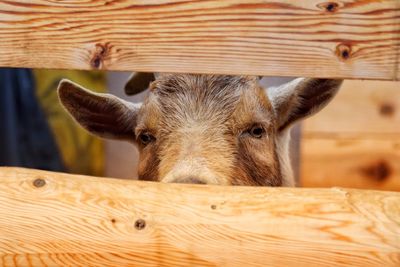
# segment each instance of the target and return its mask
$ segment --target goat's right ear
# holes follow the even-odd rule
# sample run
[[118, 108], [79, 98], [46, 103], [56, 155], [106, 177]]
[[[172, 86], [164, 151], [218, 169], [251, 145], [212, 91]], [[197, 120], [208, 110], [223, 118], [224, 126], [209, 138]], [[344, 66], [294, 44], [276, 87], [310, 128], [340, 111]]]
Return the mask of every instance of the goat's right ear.
[[140, 105], [136, 105], [125, 101], [109, 94], [94, 93], [69, 80], [63, 79], [58, 86], [58, 95], [61, 103], [77, 122], [90, 132], [100, 137], [133, 141], [135, 140], [134, 131], [137, 121], [137, 116]]

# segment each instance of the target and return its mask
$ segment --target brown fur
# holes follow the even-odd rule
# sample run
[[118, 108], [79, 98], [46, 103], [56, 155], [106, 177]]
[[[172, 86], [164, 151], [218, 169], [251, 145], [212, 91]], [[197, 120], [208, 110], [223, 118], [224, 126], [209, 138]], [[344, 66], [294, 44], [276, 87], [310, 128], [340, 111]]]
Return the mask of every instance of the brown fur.
[[[207, 75], [165, 75], [151, 85], [152, 96], [147, 99], [141, 109], [136, 135], [142, 132], [149, 132], [156, 136], [156, 141], [144, 147], [140, 145], [141, 162], [139, 170], [139, 178], [144, 180], [179, 181], [191, 175], [195, 175], [201, 181], [205, 183], [233, 185], [282, 185], [282, 179], [274, 147], [275, 126], [272, 107], [262, 88], [258, 85], [256, 77], [246, 77]], [[267, 132], [266, 136], [260, 139], [253, 138], [244, 132], [255, 124], [262, 125]], [[158, 169], [158, 176], [151, 169]], [[160, 159], [158, 166], [153, 163]]]
[[[316, 112], [326, 105], [338, 90], [342, 80], [306, 79], [297, 79], [280, 88], [266, 90], [259, 86], [257, 77], [249, 76], [165, 74], [156, 79], [150, 86], [150, 93], [144, 103], [139, 107], [110, 95], [92, 93], [69, 81], [61, 81], [59, 88], [60, 100], [75, 119], [88, 130], [100, 136], [127, 140], [137, 144], [140, 152], [139, 179], [144, 180], [167, 182], [232, 185], [285, 186], [294, 186], [293, 177], [288, 156], [289, 126], [296, 121]], [[263, 129], [262, 134], [250, 133], [251, 129]], [[140, 138], [145, 135], [150, 141], [142, 143]]]

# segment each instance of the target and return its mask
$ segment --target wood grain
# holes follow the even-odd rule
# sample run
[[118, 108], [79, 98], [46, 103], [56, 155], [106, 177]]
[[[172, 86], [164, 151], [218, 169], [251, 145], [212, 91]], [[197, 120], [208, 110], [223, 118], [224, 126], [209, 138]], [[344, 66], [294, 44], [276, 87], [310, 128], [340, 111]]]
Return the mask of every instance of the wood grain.
[[371, 137], [361, 135], [347, 138], [338, 136], [330, 136], [329, 138], [317, 137], [307, 137], [302, 140], [302, 148], [301, 181], [301, 185], [307, 187], [329, 187], [336, 186], [366, 189], [387, 190], [400, 191], [400, 135], [395, 135], [391, 136], [385, 135], [380, 136], [375, 135]]
[[254, 0], [212, 0], [208, 1], [166, 0], [141, 1], [137, 0], [88, 0], [66, 1], [34, 0], [0, 0], [0, 66], [17, 67], [125, 70], [169, 72], [248, 74], [286, 76], [334, 77], [394, 80], [399, 80], [400, 28], [400, 2], [396, 0], [356, 0], [334, 1], [308, 0], [304, 1], [278, 0], [274, 1]]
[[395, 134], [400, 134], [400, 82], [382, 81], [370, 81], [346, 80], [343, 84], [339, 92], [332, 102], [317, 115], [305, 120], [302, 126], [303, 132], [306, 137], [327, 137], [332, 135], [349, 136], [353, 135], [356, 136], [361, 135], [373, 137], [376, 134], [382, 138], [382, 134], [389, 134], [388, 138]]
[[387, 81], [364, 81], [346, 80], [338, 94], [328, 106], [315, 116], [308, 119], [302, 123], [301, 161], [301, 185], [308, 187], [327, 187], [336, 186], [356, 188], [400, 191], [400, 83]]
[[364, 266], [400, 266], [400, 193], [341, 189], [342, 188], [320, 189], [242, 187], [229, 187], [154, 183], [90, 177], [16, 168], [0, 168], [0, 266]]

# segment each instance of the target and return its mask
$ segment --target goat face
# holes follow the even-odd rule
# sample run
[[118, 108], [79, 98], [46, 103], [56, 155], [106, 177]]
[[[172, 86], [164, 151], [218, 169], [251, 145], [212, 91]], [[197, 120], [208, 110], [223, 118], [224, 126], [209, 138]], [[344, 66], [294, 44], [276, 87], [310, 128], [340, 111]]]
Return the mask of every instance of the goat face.
[[[166, 182], [233, 185], [294, 186], [288, 153], [289, 129], [294, 122], [317, 112], [331, 100], [340, 86], [342, 80], [314, 79], [297, 79], [278, 88], [263, 89], [258, 83], [258, 77], [246, 76], [171, 74], [163, 74], [150, 84], [150, 92], [143, 104], [136, 105], [106, 94], [95, 94], [69, 81], [63, 80], [58, 89], [60, 100], [73, 117], [87, 130], [99, 136], [127, 140], [137, 145], [140, 153], [139, 170], [139, 179]], [[133, 77], [128, 84], [132, 84]]]

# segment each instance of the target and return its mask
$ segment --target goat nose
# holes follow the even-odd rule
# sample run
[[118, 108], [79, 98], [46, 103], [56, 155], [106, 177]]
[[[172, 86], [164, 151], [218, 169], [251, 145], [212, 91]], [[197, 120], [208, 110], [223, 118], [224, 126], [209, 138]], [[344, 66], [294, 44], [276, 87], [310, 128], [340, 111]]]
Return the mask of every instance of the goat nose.
[[207, 183], [198, 178], [193, 176], [189, 176], [191, 177], [187, 177], [180, 179], [179, 179], [173, 182], [176, 183], [193, 184], [205, 184]]

